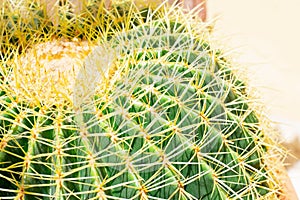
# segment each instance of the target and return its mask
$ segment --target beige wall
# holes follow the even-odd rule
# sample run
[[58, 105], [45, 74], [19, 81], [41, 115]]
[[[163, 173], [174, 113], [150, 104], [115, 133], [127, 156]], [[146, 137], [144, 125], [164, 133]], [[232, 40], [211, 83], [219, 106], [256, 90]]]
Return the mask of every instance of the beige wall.
[[[221, 16], [216, 25], [217, 33], [224, 35], [230, 39], [228, 45], [235, 48], [243, 47], [236, 50], [240, 54], [239, 61], [245, 64], [249, 68], [252, 85], [258, 86], [264, 101], [267, 105], [273, 118], [275, 119], [295, 121], [300, 124], [300, 11], [300, 0], [225, 0], [208, 0], [208, 14], [210, 19], [217, 15]], [[254, 76], [252, 72], [255, 72]]]

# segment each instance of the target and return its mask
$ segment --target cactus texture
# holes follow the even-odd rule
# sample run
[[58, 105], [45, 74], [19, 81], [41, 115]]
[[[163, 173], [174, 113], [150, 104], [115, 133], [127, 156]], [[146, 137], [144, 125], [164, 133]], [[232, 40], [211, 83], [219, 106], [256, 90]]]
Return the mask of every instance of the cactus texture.
[[198, 20], [196, 14], [183, 12], [179, 6], [170, 7], [163, 3], [159, 8], [149, 8], [142, 11], [133, 4], [117, 4], [107, 11], [103, 5], [92, 2], [84, 7], [81, 15], [75, 15], [67, 8], [60, 7], [58, 24], [54, 25], [41, 5], [34, 1], [15, 5], [6, 0], [1, 15], [1, 34], [0, 139], [0, 199], [175, 199], [248, 199], [279, 199], [281, 189], [273, 168], [267, 161], [273, 152], [275, 143], [271, 140], [263, 118], [248, 93], [245, 83], [235, 73], [231, 62], [226, 59], [223, 52], [212, 46], [206, 24]]

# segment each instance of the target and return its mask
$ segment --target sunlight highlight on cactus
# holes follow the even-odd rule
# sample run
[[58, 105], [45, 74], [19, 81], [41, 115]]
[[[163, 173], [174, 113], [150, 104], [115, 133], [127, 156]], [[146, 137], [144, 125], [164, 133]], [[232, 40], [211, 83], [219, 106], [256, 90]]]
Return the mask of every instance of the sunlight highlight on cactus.
[[58, 5], [57, 22], [48, 16], [44, 5], [34, 1], [24, 1], [22, 5], [14, 5], [9, 1], [5, 1], [1, 13], [1, 39], [0, 134], [0, 199], [187, 199], [280, 199], [282, 189], [274, 168], [267, 160], [280, 156], [272, 139], [260, 111], [255, 109], [255, 102], [248, 93], [247, 84], [234, 73], [234, 68], [222, 51], [213, 47], [207, 24], [197, 18], [197, 13], [183, 11], [179, 5], [168, 6], [166, 2], [160, 6], [144, 9], [129, 2], [112, 4], [110, 10], [97, 1], [89, 1], [77, 15], [66, 5]]

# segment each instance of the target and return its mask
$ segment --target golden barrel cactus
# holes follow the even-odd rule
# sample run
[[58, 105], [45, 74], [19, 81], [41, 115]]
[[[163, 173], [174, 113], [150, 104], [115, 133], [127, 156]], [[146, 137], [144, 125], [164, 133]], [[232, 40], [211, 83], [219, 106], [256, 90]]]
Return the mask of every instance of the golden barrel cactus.
[[53, 5], [37, 1], [11, 1], [5, 0], [2, 5], [0, 27], [1, 70], [0, 105], [0, 199], [187, 199], [280, 199], [282, 195], [282, 184], [277, 176], [276, 168], [269, 161], [281, 157], [275, 143], [270, 136], [268, 123], [249, 94], [246, 83], [236, 74], [234, 66], [220, 49], [214, 47], [208, 28], [209, 24], [199, 20], [197, 12], [186, 12], [179, 5], [157, 4], [148, 5], [144, 2], [116, 1], [107, 6], [103, 1], [92, 0], [81, 2], [79, 10], [70, 1], [54, 1]]

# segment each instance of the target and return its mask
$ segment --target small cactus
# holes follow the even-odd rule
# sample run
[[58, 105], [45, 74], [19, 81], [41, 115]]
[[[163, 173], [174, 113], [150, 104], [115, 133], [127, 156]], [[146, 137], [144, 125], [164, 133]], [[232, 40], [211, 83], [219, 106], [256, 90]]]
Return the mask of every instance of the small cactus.
[[248, 92], [246, 83], [237, 76], [231, 62], [226, 59], [222, 51], [213, 47], [206, 23], [197, 20], [196, 13], [185, 13], [178, 5], [170, 7], [165, 3], [158, 7], [142, 9], [130, 3], [114, 3], [108, 11], [102, 3], [89, 2], [79, 14], [74, 14], [69, 6], [60, 5], [57, 24], [53, 23], [42, 5], [35, 1], [25, 1], [14, 7], [10, 1], [4, 1], [1, 17], [1, 39], [0, 136], [0, 199], [207, 199], [280, 199], [283, 190], [269, 159], [279, 155], [267, 129], [268, 123], [262, 116]]

